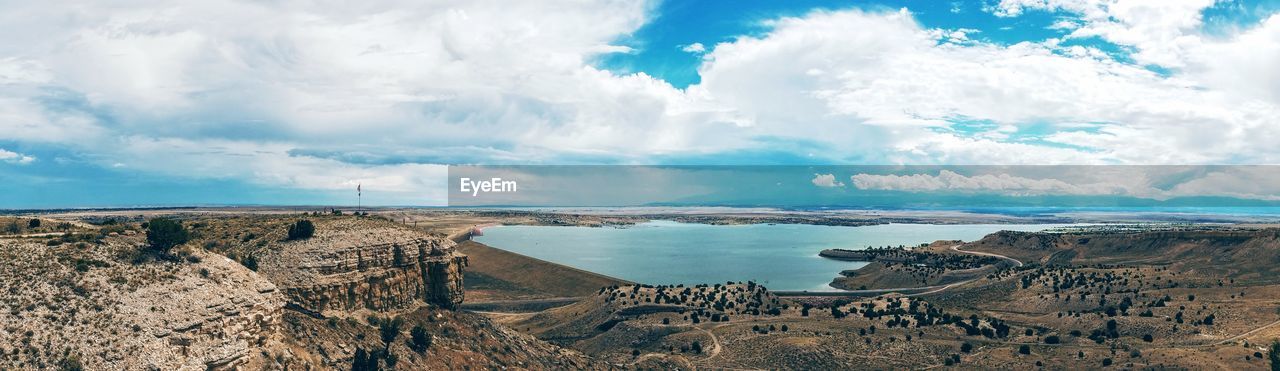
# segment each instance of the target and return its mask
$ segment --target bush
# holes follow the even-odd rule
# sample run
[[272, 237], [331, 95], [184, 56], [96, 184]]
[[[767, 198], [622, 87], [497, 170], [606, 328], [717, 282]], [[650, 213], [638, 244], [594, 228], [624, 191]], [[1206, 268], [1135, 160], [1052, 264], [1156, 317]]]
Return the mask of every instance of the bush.
[[253, 271], [258, 271], [258, 262], [253, 255], [248, 255], [250, 256], [245, 257], [242, 263], [245, 267]]
[[1280, 371], [1280, 341], [1273, 341], [1268, 352], [1268, 356], [1270, 363], [1270, 367], [1272, 371]]
[[969, 353], [973, 350], [973, 345], [967, 342], [966, 342], [961, 345], [961, 346], [960, 350], [965, 353]]
[[422, 353], [431, 346], [433, 339], [431, 334], [427, 333], [425, 328], [420, 325], [416, 325], [411, 329], [409, 347], [416, 352]]
[[41, 226], [41, 221], [38, 219], [31, 219], [28, 223], [28, 228], [32, 229], [37, 228]]
[[1029, 346], [1024, 344], [1020, 346], [1018, 351], [1019, 353], [1024, 355], [1028, 355], [1031, 353], [1030, 348]]
[[4, 231], [9, 234], [18, 234], [22, 232], [22, 228], [15, 219], [5, 225]]
[[314, 234], [314, 226], [311, 221], [303, 219], [296, 222], [288, 227], [287, 234], [287, 240], [301, 240], [311, 238]]
[[64, 371], [79, 371], [83, 370], [82, 364], [78, 356], [74, 355], [67, 356], [58, 363], [58, 369]]
[[157, 218], [149, 221], [148, 226], [147, 242], [152, 250], [157, 252], [166, 254], [175, 246], [183, 244], [189, 240], [189, 234], [179, 221], [162, 218]]
[[1045, 338], [1044, 341], [1047, 344], [1059, 344], [1060, 340], [1059, 336], [1055, 335], [1050, 335]]
[[355, 371], [376, 370], [378, 369], [378, 358], [370, 356], [363, 348], [358, 347], [353, 358], [351, 370]]

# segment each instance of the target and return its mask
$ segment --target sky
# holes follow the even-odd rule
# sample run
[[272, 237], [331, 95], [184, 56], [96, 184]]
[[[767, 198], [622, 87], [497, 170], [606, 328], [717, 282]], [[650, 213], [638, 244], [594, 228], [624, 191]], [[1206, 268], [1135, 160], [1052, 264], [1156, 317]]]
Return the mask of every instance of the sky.
[[262, 204], [355, 204], [355, 185], [362, 184], [365, 205], [443, 205], [448, 164], [840, 165], [845, 164], [1088, 164], [1111, 165], [1280, 164], [1280, 0], [1004, 0], [836, 2], [814, 1], [243, 1], [0, 1], [0, 147], [0, 208]]

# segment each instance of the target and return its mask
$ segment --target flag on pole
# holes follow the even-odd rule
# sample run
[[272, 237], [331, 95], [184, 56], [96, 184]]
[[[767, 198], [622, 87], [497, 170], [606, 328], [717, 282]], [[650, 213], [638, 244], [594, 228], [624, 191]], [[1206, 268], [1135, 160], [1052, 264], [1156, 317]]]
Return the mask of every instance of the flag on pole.
[[361, 194], [361, 184], [358, 183], [357, 190], [358, 196], [362, 195]]

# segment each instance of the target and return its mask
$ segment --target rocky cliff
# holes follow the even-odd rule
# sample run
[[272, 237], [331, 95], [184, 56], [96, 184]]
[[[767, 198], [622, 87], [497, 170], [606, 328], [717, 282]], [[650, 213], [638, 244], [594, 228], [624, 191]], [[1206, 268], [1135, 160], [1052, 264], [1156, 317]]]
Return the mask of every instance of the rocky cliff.
[[462, 274], [468, 258], [456, 252], [454, 242], [447, 239], [426, 236], [385, 222], [347, 219], [327, 221], [317, 226], [317, 236], [304, 241], [287, 242], [263, 257], [261, 273], [280, 286], [289, 301], [304, 309], [316, 312], [335, 311], [411, 309], [426, 302], [446, 308], [454, 308], [463, 301]]
[[263, 344], [278, 337], [284, 299], [274, 285], [226, 257], [197, 250], [181, 261], [134, 262], [119, 258], [139, 249], [140, 237], [111, 237], [99, 244], [65, 244], [51, 247], [37, 241], [0, 241], [0, 287], [7, 311], [0, 319], [0, 369], [72, 368], [76, 364], [88, 369], [168, 369], [180, 370], [233, 369], [246, 364], [259, 354]]

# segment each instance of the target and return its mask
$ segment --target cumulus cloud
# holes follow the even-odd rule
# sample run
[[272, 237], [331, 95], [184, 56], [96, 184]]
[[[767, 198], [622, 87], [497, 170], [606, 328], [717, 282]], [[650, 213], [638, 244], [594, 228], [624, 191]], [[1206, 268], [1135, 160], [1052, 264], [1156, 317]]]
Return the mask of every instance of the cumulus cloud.
[[844, 183], [837, 181], [835, 176], [832, 174], [815, 174], [815, 177], [811, 181], [815, 186], [822, 187], [843, 187]]
[[[437, 173], [441, 163], [645, 163], [665, 158], [715, 158], [739, 153], [822, 150], [815, 160], [834, 162], [943, 164], [1166, 163], [1276, 163], [1280, 116], [1280, 16], [1213, 39], [1196, 34], [1205, 1], [1139, 3], [1059, 0], [1005, 0], [991, 11], [1014, 17], [1029, 11], [1059, 11], [1072, 16], [1070, 38], [1098, 37], [1136, 49], [1136, 64], [1093, 48], [1051, 39], [1000, 45], [980, 40], [972, 30], [924, 28], [909, 11], [823, 11], [765, 21], [766, 31], [713, 45], [691, 44], [680, 48], [701, 54], [700, 83], [681, 90], [644, 73], [615, 73], [592, 65], [599, 55], [630, 50], [612, 43], [648, 22], [653, 5], [640, 0], [519, 2], [485, 1], [412, 3], [381, 0], [314, 7], [304, 3], [211, 1], [179, 5], [145, 0], [127, 4], [50, 1], [13, 3], [0, 17], [0, 32], [33, 36], [0, 42], [0, 140], [67, 149], [105, 168], [118, 164], [157, 176], [214, 178], [307, 189], [342, 189], [354, 182], [410, 194], [433, 194], [433, 182], [415, 179], [419, 173]], [[957, 122], [991, 122], [990, 129], [959, 130]], [[1146, 62], [1181, 68], [1164, 75], [1147, 70]]]
[[35, 157], [15, 152], [0, 148], [0, 161], [7, 162], [7, 163], [24, 165], [29, 164], [35, 161]]
[[[824, 12], [777, 20], [769, 34], [716, 45], [701, 69], [703, 89], [751, 121], [750, 130], [784, 137], [825, 138], [834, 143], [837, 153], [852, 153], [861, 161], [892, 163], [1044, 164], [1069, 163], [1193, 164], [1222, 162], [1269, 163], [1280, 157], [1272, 146], [1263, 144], [1256, 138], [1277, 138], [1277, 127], [1264, 124], [1280, 118], [1276, 100], [1253, 98], [1240, 105], [1239, 87], [1222, 85], [1210, 88], [1189, 76], [1162, 76], [1140, 65], [1126, 63], [1094, 48], [1077, 45], [1063, 46], [1055, 39], [1006, 45], [978, 42], [970, 44], [939, 43], [947, 34], [920, 27], [909, 12], [887, 13], [846, 11]], [[1005, 128], [995, 137], [960, 133], [948, 130], [957, 120], [990, 122]]]
[[853, 187], [863, 190], [899, 191], [921, 193], [984, 194], [1021, 197], [1026, 196], [1117, 196], [1164, 200], [1179, 197], [1215, 196], [1274, 201], [1280, 199], [1280, 174], [1272, 166], [1212, 166], [1166, 167], [1130, 166], [1112, 167], [1075, 166], [1065, 167], [1020, 168], [1024, 173], [1043, 173], [1037, 176], [1023, 176], [1009, 172], [985, 170], [978, 174], [966, 175], [950, 170], [939, 170], [937, 174], [921, 173], [903, 175], [862, 173], [851, 176]]
[[704, 53], [706, 50], [705, 46], [701, 43], [694, 42], [696, 43], [689, 44], [682, 47], [681, 50], [685, 52], [697, 54]]
[[1043, 195], [1127, 195], [1132, 192], [1119, 185], [1102, 183], [1076, 184], [1052, 178], [1043, 178], [1037, 179], [1015, 176], [1008, 174], [986, 174], [967, 176], [948, 170], [940, 170], [937, 175], [924, 174], [892, 175], [857, 174], [850, 177], [855, 188], [866, 190], [882, 190], [920, 192], [947, 191], [966, 192], [993, 192], [1005, 195], [1018, 196]]

